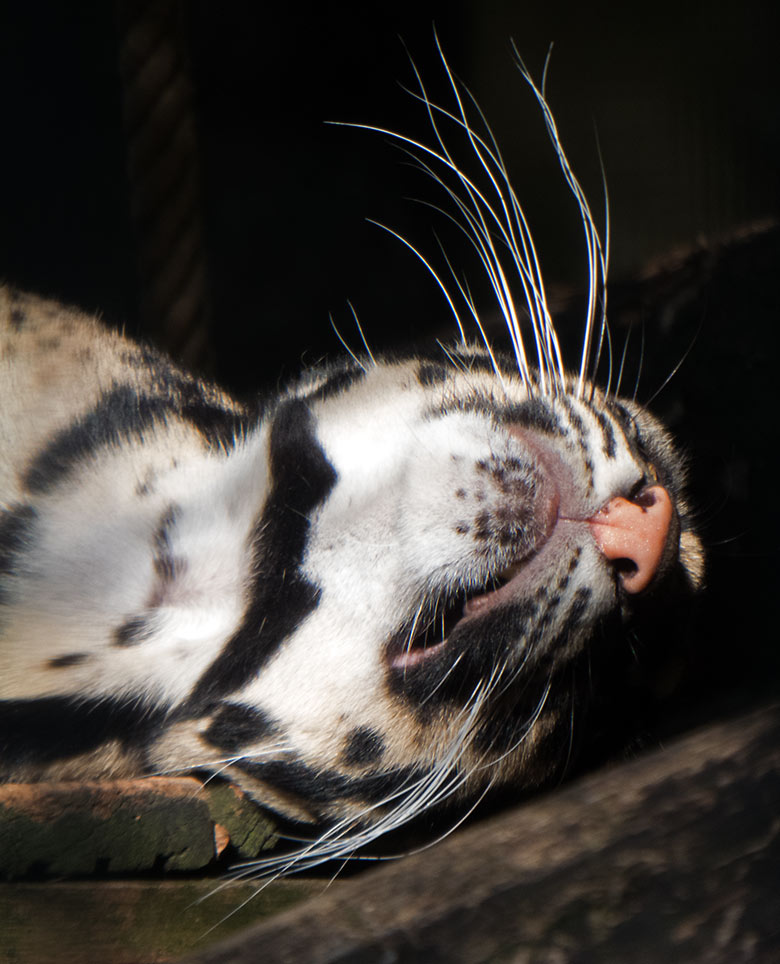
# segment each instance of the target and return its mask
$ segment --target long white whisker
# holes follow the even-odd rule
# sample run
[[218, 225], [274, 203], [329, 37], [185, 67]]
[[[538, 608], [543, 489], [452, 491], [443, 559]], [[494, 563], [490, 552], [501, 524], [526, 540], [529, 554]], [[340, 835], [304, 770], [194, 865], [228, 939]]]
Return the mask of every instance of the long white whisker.
[[331, 326], [337, 337], [342, 345], [356, 364], [365, 372], [367, 372], [367, 367], [353, 351], [345, 339], [341, 334], [335, 323], [331, 314], [329, 312], [329, 318]]
[[415, 246], [400, 234], [388, 226], [368, 218], [369, 222], [386, 231], [398, 240], [410, 250], [421, 262], [429, 272], [441, 290], [454, 317], [457, 325], [462, 343], [466, 343], [465, 331], [462, 324], [460, 317], [453, 301], [447, 289], [430, 263]]
[[352, 314], [356, 326], [367, 354], [371, 361], [374, 367], [378, 364], [369, 346], [356, 311], [351, 301], [347, 301], [348, 305]]
[[600, 290], [602, 305], [601, 325], [606, 325], [606, 283], [608, 271], [608, 247], [602, 245], [587, 199], [564, 151], [555, 120], [545, 96], [546, 82], [552, 47], [548, 51], [543, 74], [541, 90], [535, 83], [513, 42], [518, 68], [533, 92], [541, 109], [549, 135], [568, 186], [578, 206], [585, 236], [589, 274], [586, 319], [577, 391], [577, 396], [582, 397], [592, 346], [594, 328], [596, 324], [596, 309]]

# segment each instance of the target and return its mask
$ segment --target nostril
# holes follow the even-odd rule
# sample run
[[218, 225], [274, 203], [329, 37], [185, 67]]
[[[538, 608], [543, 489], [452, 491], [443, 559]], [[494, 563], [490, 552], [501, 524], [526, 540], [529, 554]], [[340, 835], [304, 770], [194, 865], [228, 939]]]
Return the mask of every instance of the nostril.
[[630, 497], [629, 501], [643, 508], [649, 508], [655, 504], [658, 497], [657, 489], [661, 487], [657, 486], [645, 486]]
[[664, 487], [657, 485], [640, 490], [631, 500], [620, 497], [613, 498], [597, 513], [588, 520], [595, 542], [603, 554], [615, 567], [627, 592], [638, 593], [648, 586], [657, 572], [663, 557], [673, 515], [672, 500]]
[[630, 577], [636, 574], [639, 568], [636, 562], [630, 558], [620, 557], [611, 560], [614, 569], [623, 577]]

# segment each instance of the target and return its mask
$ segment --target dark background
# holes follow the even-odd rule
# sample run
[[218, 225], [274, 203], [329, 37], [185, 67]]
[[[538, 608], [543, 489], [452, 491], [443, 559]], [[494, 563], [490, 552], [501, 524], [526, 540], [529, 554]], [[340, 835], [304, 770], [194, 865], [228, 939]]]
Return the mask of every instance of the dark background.
[[[713, 701], [728, 709], [774, 692], [780, 675], [775, 614], [778, 538], [775, 403], [780, 253], [776, 232], [728, 242], [777, 213], [780, 127], [776, 13], [764, 2], [545, 3], [475, 0], [381, 4], [269, 4], [237, 1], [183, 4], [180, 27], [189, 55], [196, 111], [210, 328], [200, 365], [239, 393], [267, 387], [339, 348], [328, 313], [353, 344], [357, 341], [347, 302], [354, 304], [372, 347], [387, 347], [454, 332], [444, 304], [427, 274], [402, 246], [364, 219], [386, 222], [427, 251], [433, 249], [432, 212], [403, 198], [440, 199], [380, 136], [324, 124], [329, 119], [373, 123], [418, 135], [421, 114], [399, 85], [413, 80], [401, 37], [435, 93], [442, 88], [431, 28], [434, 21], [451, 64], [475, 93], [493, 125], [531, 220], [562, 327], [578, 338], [579, 314], [570, 308], [584, 279], [584, 256], [576, 210], [564, 189], [537, 110], [512, 64], [510, 37], [538, 76], [550, 41], [555, 41], [548, 91], [566, 146], [596, 212], [601, 206], [596, 126], [609, 186], [613, 253], [612, 322], [619, 344], [632, 324], [645, 348], [638, 398], [649, 400], [690, 347], [681, 369], [653, 403], [691, 454], [693, 487], [709, 552], [709, 588], [692, 626], [681, 628], [687, 668], [670, 698], [676, 718], [706, 715]], [[0, 276], [13, 283], [92, 309], [135, 334], [155, 337], [154, 326], [140, 317], [135, 235], [130, 213], [114, 6], [101, 0], [77, 3], [3, 4], [0, 8]], [[634, 388], [636, 360], [626, 380]]]

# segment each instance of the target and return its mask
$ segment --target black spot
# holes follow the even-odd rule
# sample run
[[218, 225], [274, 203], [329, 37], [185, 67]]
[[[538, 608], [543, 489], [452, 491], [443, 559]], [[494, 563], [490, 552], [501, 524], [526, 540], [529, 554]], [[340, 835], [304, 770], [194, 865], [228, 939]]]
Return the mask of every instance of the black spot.
[[57, 668], [66, 668], [80, 664], [90, 659], [89, 654], [84, 653], [74, 652], [50, 659], [46, 664], [48, 668], [56, 669]]
[[137, 616], [127, 620], [114, 631], [113, 636], [113, 645], [124, 647], [137, 645], [146, 642], [150, 635], [150, 630], [146, 616]]
[[276, 727], [266, 714], [260, 710], [244, 704], [226, 703], [215, 714], [208, 728], [203, 735], [208, 742], [228, 752], [237, 752], [271, 735], [276, 731]]
[[299, 568], [304, 554], [310, 525], [309, 514], [327, 497], [338, 477], [316, 438], [315, 419], [305, 403], [299, 400], [288, 400], [279, 407], [271, 428], [269, 447], [272, 488], [264, 509], [255, 527], [252, 571], [254, 575], [249, 604], [240, 627], [196, 685], [187, 709], [195, 714], [205, 704], [236, 689], [252, 678], [278, 647], [317, 606], [320, 590], [302, 575]]
[[8, 293], [10, 305], [10, 319], [11, 327], [18, 331], [23, 327], [27, 320], [27, 314], [23, 303], [24, 299], [20, 292], [14, 289], [9, 289]]
[[234, 766], [284, 792], [293, 794], [312, 803], [328, 804], [344, 799], [364, 801], [368, 803], [380, 803], [413, 783], [422, 776], [422, 771], [410, 767], [393, 769], [354, 778], [333, 770], [317, 770], [298, 761], [257, 763], [238, 761]]
[[126, 746], [142, 746], [157, 733], [163, 718], [162, 712], [150, 709], [147, 704], [128, 699], [123, 700], [108, 698], [93, 699], [58, 697], [47, 697], [38, 699], [11, 701], [0, 701], [0, 757], [7, 769], [26, 763], [43, 764], [85, 753], [110, 740], [118, 739]]
[[417, 372], [417, 379], [420, 385], [424, 387], [430, 387], [446, 381], [452, 370], [443, 363], [426, 362], [420, 362]]
[[3, 578], [12, 574], [15, 570], [17, 560], [24, 550], [30, 543], [36, 519], [36, 511], [30, 506], [23, 505], [0, 511], [0, 604], [4, 604], [7, 590], [3, 583]]
[[18, 331], [23, 327], [27, 319], [27, 316], [25, 310], [19, 306], [11, 307], [10, 316], [11, 327]]
[[384, 739], [378, 731], [368, 727], [360, 727], [351, 731], [348, 735], [342, 757], [345, 764], [352, 766], [371, 764], [377, 762], [383, 755], [385, 748]]

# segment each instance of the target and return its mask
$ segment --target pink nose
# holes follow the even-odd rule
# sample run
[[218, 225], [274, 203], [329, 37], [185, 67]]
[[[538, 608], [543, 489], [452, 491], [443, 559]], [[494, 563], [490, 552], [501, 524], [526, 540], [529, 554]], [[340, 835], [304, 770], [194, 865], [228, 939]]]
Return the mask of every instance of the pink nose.
[[647, 587], [656, 573], [661, 562], [673, 514], [672, 500], [664, 487], [657, 485], [644, 490], [636, 502], [620, 497], [613, 498], [597, 513], [588, 520], [595, 542], [605, 557], [611, 561], [626, 560], [633, 566], [621, 572], [620, 577], [627, 592], [638, 593]]

